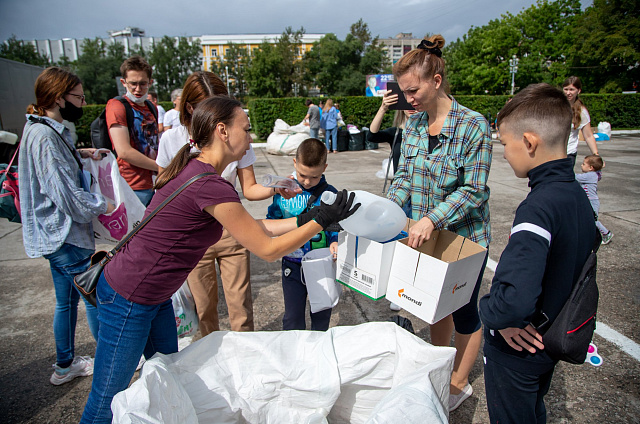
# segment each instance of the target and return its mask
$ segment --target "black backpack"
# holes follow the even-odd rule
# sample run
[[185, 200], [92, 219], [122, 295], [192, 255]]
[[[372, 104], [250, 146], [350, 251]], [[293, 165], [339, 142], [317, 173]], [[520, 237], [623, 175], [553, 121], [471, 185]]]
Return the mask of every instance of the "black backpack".
[[593, 248], [584, 265], [579, 278], [572, 290], [571, 294], [556, 318], [543, 336], [544, 349], [553, 359], [560, 360], [574, 364], [581, 364], [585, 362], [589, 345], [592, 340], [596, 324], [596, 318], [599, 296], [599, 292], [596, 281], [597, 263], [597, 258], [596, 254], [602, 240], [600, 232], [596, 230], [597, 235]]
[[[101, 113], [91, 124], [91, 132], [90, 130], [92, 145], [95, 148], [107, 149], [115, 153], [112, 142], [109, 135], [109, 129], [106, 120], [106, 108]], [[130, 131], [133, 126], [133, 111], [129, 102], [124, 97], [118, 96], [114, 98], [118, 100], [125, 106], [127, 125]], [[158, 118], [157, 109], [149, 100], [145, 100], [145, 103], [152, 113], [157, 121]]]

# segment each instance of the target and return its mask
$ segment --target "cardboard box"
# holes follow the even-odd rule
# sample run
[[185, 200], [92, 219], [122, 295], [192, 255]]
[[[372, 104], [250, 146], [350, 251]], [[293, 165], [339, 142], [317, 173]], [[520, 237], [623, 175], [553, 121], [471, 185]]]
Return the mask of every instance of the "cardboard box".
[[387, 284], [396, 242], [379, 243], [344, 231], [339, 233], [336, 277], [339, 282], [364, 295], [374, 300], [378, 300], [384, 297], [387, 291]]
[[407, 245], [408, 239], [399, 240], [394, 243], [395, 250], [393, 255], [387, 288], [386, 298], [412, 314], [431, 324], [435, 323], [468, 303], [487, 253], [485, 248], [465, 238], [447, 230], [433, 231], [432, 237], [416, 250]]

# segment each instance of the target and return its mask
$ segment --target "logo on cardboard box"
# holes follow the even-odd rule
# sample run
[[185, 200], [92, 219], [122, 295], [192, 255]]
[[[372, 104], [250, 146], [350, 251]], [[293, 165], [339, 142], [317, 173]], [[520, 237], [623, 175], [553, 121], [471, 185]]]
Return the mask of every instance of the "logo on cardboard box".
[[455, 284], [454, 288], [453, 286], [452, 294], [455, 294], [456, 291], [463, 288], [467, 285], [467, 282], [464, 283], [460, 285], [456, 284]]
[[419, 301], [410, 297], [404, 293], [404, 289], [400, 289], [399, 291], [398, 289], [398, 296], [401, 298], [403, 298], [417, 305], [417, 306], [421, 306], [422, 305], [422, 301]]

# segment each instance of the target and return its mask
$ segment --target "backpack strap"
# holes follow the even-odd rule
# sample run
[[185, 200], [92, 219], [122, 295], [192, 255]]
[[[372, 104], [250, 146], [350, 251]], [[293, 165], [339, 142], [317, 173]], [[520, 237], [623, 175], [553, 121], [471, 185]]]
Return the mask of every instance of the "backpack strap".
[[132, 107], [127, 99], [121, 96], [118, 96], [114, 98], [118, 100], [123, 104], [126, 114], [126, 118], [128, 130], [130, 132], [133, 127], [134, 123], [133, 121], [134, 119]]
[[156, 106], [149, 100], [145, 100], [145, 103], [146, 105], [152, 113], [157, 123], [158, 119], [158, 111]]

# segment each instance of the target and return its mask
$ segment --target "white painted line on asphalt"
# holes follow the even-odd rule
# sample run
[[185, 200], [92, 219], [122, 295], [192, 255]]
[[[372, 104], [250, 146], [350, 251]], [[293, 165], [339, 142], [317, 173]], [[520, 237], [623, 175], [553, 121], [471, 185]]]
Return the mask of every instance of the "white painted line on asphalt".
[[[623, 351], [638, 361], [640, 361], [640, 345], [605, 324], [601, 322], [597, 322], [595, 332], [596, 334], [619, 347]], [[486, 267], [495, 272], [498, 263], [490, 258], [488, 258]]]
[[595, 333], [617, 346], [623, 351], [638, 361], [640, 361], [640, 345], [634, 342], [634, 341], [619, 333], [607, 325], [601, 322], [597, 322]]
[[495, 272], [498, 263], [490, 258], [488, 258], [486, 267]]

